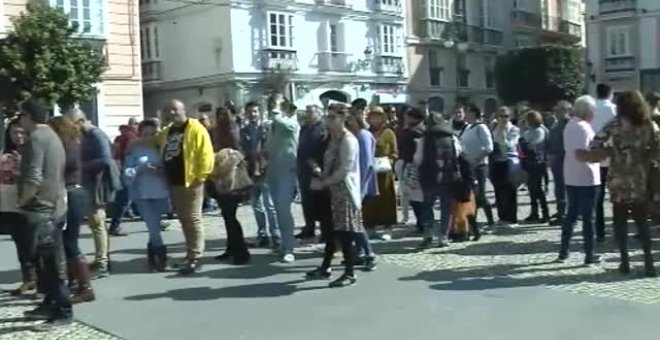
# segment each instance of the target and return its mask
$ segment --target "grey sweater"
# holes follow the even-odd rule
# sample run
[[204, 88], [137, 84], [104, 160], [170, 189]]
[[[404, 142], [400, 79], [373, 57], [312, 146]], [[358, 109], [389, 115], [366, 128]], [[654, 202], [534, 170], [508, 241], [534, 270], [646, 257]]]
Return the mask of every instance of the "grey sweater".
[[20, 208], [26, 211], [51, 214], [58, 217], [63, 215], [66, 210], [65, 196], [66, 192], [64, 174], [66, 157], [63, 145], [56, 133], [47, 125], [40, 125], [30, 133], [20, 165], [19, 196], [22, 195], [24, 189], [27, 184], [37, 187], [36, 196]]

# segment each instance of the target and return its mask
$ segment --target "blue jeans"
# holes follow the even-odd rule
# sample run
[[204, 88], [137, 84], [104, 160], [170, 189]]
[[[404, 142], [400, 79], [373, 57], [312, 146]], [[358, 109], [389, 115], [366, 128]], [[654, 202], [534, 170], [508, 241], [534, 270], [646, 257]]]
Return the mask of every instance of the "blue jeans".
[[111, 223], [108, 230], [113, 230], [118, 228], [124, 216], [128, 211], [131, 206], [131, 202], [129, 199], [128, 185], [124, 185], [121, 190], [116, 193], [115, 201], [113, 202]]
[[73, 259], [78, 258], [81, 254], [78, 244], [79, 241], [80, 227], [83, 223], [86, 212], [87, 202], [87, 195], [85, 189], [81, 187], [73, 187], [67, 189], [67, 205], [66, 228], [63, 232], [63, 242], [65, 254], [68, 259]]
[[142, 217], [146, 224], [149, 235], [149, 242], [153, 248], [163, 246], [164, 244], [161, 234], [161, 224], [162, 216], [169, 211], [169, 201], [166, 199], [137, 199], [135, 202]]
[[284, 254], [292, 253], [295, 246], [294, 229], [294, 221], [291, 208], [297, 189], [297, 178], [294, 172], [279, 174], [276, 177], [273, 173], [268, 180], [268, 184], [273, 201], [277, 218], [277, 222], [281, 235], [281, 249]]
[[563, 165], [563, 161], [556, 161], [551, 167], [551, 169], [554, 181], [554, 193], [556, 202], [557, 214], [558, 218], [563, 218], [566, 212], [566, 190], [564, 182]]
[[[425, 192], [425, 201], [423, 205], [423, 217], [425, 228], [425, 237], [428, 238], [436, 237], [441, 240], [446, 240], [449, 235], [452, 210], [455, 200], [451, 191], [447, 188], [433, 188]], [[440, 209], [441, 213], [439, 225], [434, 223], [434, 211], [433, 207], [438, 198], [440, 202]]]
[[568, 201], [568, 209], [562, 225], [561, 246], [559, 256], [564, 258], [568, 256], [569, 248], [569, 244], [573, 233], [574, 225], [579, 214], [582, 218], [582, 231], [584, 242], [584, 249], [585, 255], [588, 259], [593, 256], [594, 232], [594, 211], [596, 200], [600, 190], [599, 186], [566, 186], [566, 190]]
[[280, 239], [280, 232], [277, 221], [277, 217], [270, 190], [268, 186], [263, 178], [258, 178], [254, 180], [254, 185], [251, 191], [251, 203], [258, 229], [257, 232], [257, 236], [261, 238], [269, 236], [276, 239]]

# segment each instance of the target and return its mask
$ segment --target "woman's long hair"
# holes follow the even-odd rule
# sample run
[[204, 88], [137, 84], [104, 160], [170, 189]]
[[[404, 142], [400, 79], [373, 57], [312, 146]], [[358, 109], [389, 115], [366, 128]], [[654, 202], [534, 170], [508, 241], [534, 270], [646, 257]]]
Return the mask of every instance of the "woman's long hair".
[[4, 145], [4, 149], [3, 153], [12, 153], [12, 152], [17, 150], [19, 146], [15, 144], [12, 140], [11, 135], [11, 131], [14, 127], [19, 126], [19, 119], [20, 118], [16, 117], [11, 119], [7, 125], [5, 132]]
[[640, 126], [646, 122], [650, 121], [650, 109], [643, 95], [638, 91], [628, 91], [622, 93], [617, 96], [617, 113], [618, 117], [625, 118], [631, 123], [636, 126]]
[[48, 123], [60, 138], [64, 144], [75, 143], [79, 141], [82, 135], [81, 131], [79, 127], [74, 121], [69, 118], [65, 116], [57, 116], [50, 119]]

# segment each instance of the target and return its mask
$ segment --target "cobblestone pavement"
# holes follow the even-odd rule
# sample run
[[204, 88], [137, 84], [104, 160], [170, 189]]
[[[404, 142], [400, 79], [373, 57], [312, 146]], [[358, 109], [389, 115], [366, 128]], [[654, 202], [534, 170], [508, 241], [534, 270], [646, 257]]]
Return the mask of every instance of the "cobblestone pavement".
[[13, 299], [5, 295], [0, 296], [0, 339], [5, 340], [83, 340], [122, 340], [122, 339], [77, 321], [68, 326], [51, 332], [43, 333], [35, 333], [30, 329], [42, 321], [28, 321], [23, 317], [22, 313], [35, 307], [34, 301]]
[[[530, 224], [500, 231], [492, 235], [486, 235], [478, 242], [453, 243], [449, 248], [418, 251], [414, 248], [420, 240], [404, 236], [410, 231], [401, 231], [402, 236], [388, 243], [380, 243], [376, 246], [383, 262], [421, 270], [421, 272], [410, 280], [425, 280], [432, 283], [432, 288], [443, 290], [482, 290], [512, 287], [543, 286], [553, 289], [601, 297], [614, 298], [638, 303], [653, 304], [660, 302], [660, 279], [646, 279], [640, 274], [643, 264], [638, 244], [631, 233], [629, 243], [633, 265], [639, 270], [628, 277], [620, 275], [617, 271], [619, 255], [611, 234], [611, 225], [607, 224], [608, 236], [606, 242], [596, 246], [596, 251], [603, 255], [603, 263], [596, 266], [584, 266], [581, 237], [581, 225], [579, 220], [572, 239], [570, 259], [562, 264], [551, 263], [557, 258], [560, 239], [560, 227]], [[526, 192], [520, 192], [519, 218], [523, 219], [529, 215], [528, 196]], [[609, 207], [606, 207], [606, 220], [611, 221], [608, 215]], [[631, 221], [630, 227], [632, 233], [635, 229]], [[660, 235], [658, 231], [654, 230], [654, 236]], [[480, 221], [486, 220], [481, 216]]]
[[[605, 244], [599, 245], [597, 249], [604, 259], [603, 264], [591, 267], [582, 266], [580, 231], [578, 225], [571, 248], [573, 252], [569, 260], [562, 264], [550, 263], [556, 258], [559, 245], [559, 227], [530, 224], [484, 236], [479, 242], [456, 243], [445, 249], [432, 249], [421, 251], [414, 249], [420, 238], [411, 236], [412, 228], [399, 227], [394, 230], [394, 239], [388, 242], [374, 241], [381, 262], [418, 270], [418, 274], [401, 280], [427, 281], [433, 289], [443, 290], [478, 291], [502, 288], [541, 286], [551, 289], [646, 304], [660, 303], [660, 279], [643, 279], [637, 273], [625, 278], [616, 272], [618, 254], [610, 236]], [[80, 322], [75, 322], [70, 326], [51, 333], [35, 333], [29, 330], [35, 323], [22, 319], [22, 312], [34, 307], [34, 302], [13, 299], [5, 295], [0, 295], [0, 339], [77, 339], [103, 340], [119, 338]], [[225, 236], [219, 217], [215, 214], [205, 216], [205, 226], [212, 238]], [[243, 223], [246, 235], [254, 235], [256, 230], [251, 210], [243, 206], [239, 211], [239, 218]], [[530, 213], [526, 192], [520, 192], [519, 218], [524, 218]], [[631, 255], [634, 266], [641, 267], [641, 258], [636, 241], [631, 237]], [[319, 251], [321, 246], [307, 244], [300, 248], [300, 253]], [[303, 222], [300, 207], [296, 206], [294, 210], [297, 223]], [[140, 223], [131, 223], [129, 229], [144, 228]], [[171, 221], [171, 230], [179, 229], [178, 222]]]

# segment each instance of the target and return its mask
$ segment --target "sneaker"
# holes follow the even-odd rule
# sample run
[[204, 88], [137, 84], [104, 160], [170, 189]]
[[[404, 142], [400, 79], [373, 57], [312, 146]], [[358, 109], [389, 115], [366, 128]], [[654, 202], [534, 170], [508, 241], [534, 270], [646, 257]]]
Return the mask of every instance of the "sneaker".
[[195, 260], [189, 260], [182, 264], [180, 268], [179, 269], [179, 274], [184, 275], [190, 275], [198, 272], [201, 270], [202, 266], [201, 262], [197, 259], [193, 259]]
[[64, 327], [68, 326], [72, 324], [72, 318], [58, 318], [56, 319], [47, 319], [44, 323], [38, 324], [32, 327], [32, 331], [37, 332], [48, 332], [56, 330], [57, 328]]
[[559, 255], [557, 259], [556, 259], [551, 263], [561, 264], [565, 263], [568, 257], [568, 255]]
[[302, 231], [295, 235], [295, 238], [298, 239], [303, 240], [313, 238], [315, 237], [315, 235], [314, 231], [309, 231], [304, 228]]
[[269, 248], [271, 244], [270, 238], [266, 236], [263, 236], [258, 238], [257, 245], [258, 248]]
[[171, 223], [167, 221], [161, 221], [160, 226], [162, 231], [167, 231], [169, 227], [170, 229]]
[[117, 237], [124, 237], [129, 235], [129, 233], [124, 231], [123, 230], [121, 227], [117, 226], [117, 227], [109, 229], [108, 232], [109, 235]]
[[431, 247], [433, 243], [433, 239], [431, 237], [427, 237], [422, 240], [422, 241], [417, 247], [417, 249], [427, 249]]
[[23, 313], [24, 317], [30, 320], [48, 320], [50, 317], [50, 312], [48, 308], [42, 304], [40, 304], [34, 309], [26, 311]]
[[13, 296], [18, 297], [26, 295], [34, 294], [36, 291], [36, 282], [30, 281], [32, 282], [23, 282], [20, 286], [15, 289], [10, 291], [10, 295]]
[[380, 237], [382, 241], [390, 241], [392, 238], [389, 227]]
[[374, 256], [367, 256], [365, 258], [363, 270], [369, 272], [373, 271], [377, 268], [377, 264], [376, 259]]
[[329, 268], [325, 270], [320, 267], [308, 272], [304, 275], [307, 280], [325, 280], [330, 279], [332, 270]]
[[110, 275], [109, 267], [107, 263], [97, 263], [95, 262], [90, 269], [92, 269], [92, 280], [95, 280], [109, 277]]
[[443, 240], [439, 240], [438, 244], [438, 248], [443, 248], [448, 247], [450, 246], [450, 242], [446, 239], [441, 239]]
[[285, 263], [291, 263], [295, 261], [295, 256], [291, 253], [286, 253], [288, 254], [284, 254], [284, 256], [282, 258], [282, 262]]
[[350, 286], [355, 285], [357, 281], [355, 276], [351, 276], [344, 274], [336, 280], [329, 283], [329, 287], [332, 288], [337, 288]]

